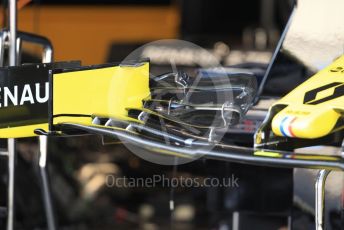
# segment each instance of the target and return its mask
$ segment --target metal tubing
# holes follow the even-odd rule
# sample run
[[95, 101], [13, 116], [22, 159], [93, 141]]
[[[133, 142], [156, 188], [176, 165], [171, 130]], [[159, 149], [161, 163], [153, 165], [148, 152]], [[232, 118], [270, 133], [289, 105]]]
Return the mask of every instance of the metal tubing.
[[55, 220], [52, 202], [50, 194], [50, 190], [48, 176], [46, 164], [47, 160], [47, 145], [48, 137], [43, 135], [39, 136], [39, 149], [40, 153], [39, 158], [39, 163], [40, 173], [42, 181], [42, 188], [44, 203], [45, 208], [45, 212], [48, 228], [50, 230], [55, 230], [56, 228]]
[[14, 228], [14, 196], [15, 190], [14, 192], [15, 176], [15, 149], [15, 139], [9, 137], [8, 142], [8, 205], [7, 226], [7, 230], [13, 230]]
[[18, 38], [19, 38], [23, 41], [28, 42], [39, 45], [41, 45], [43, 48], [42, 62], [45, 63], [49, 63], [53, 61], [53, 47], [51, 41], [46, 38], [42, 36], [37, 35], [25, 32], [18, 32]]
[[9, 37], [8, 33], [10, 33], [6, 30], [2, 30], [4, 31], [1, 31], [0, 36], [0, 67], [3, 67], [5, 62], [4, 58], [5, 48], [9, 45], [5, 44], [8, 43], [8, 35]]
[[5, 45], [5, 41], [4, 37], [5, 31], [1, 31], [0, 36], [0, 67], [3, 67], [4, 63], [4, 55]]
[[[15, 148], [15, 139], [11, 138], [8, 141], [8, 209], [7, 226], [7, 230], [14, 230], [14, 197], [15, 193], [14, 189], [15, 185], [15, 153], [16, 155]], [[8, 18], [9, 24], [9, 66], [15, 66], [17, 61], [16, 57], [17, 45], [16, 39], [17, 25], [17, 0], [9, 0], [8, 4], [9, 8], [9, 20]]]
[[16, 42], [16, 63], [19, 64], [21, 63], [21, 44], [22, 46], [21, 38], [19, 37], [17, 37]]
[[17, 47], [16, 49], [17, 44], [16, 40], [17, 36], [17, 1], [15, 0], [9, 0], [9, 20], [8, 18], [9, 24], [9, 64], [10, 66], [14, 66], [17, 65], [17, 60], [16, 55]]
[[[23, 32], [19, 32], [18, 30], [17, 34], [16, 45], [16, 64], [20, 64], [21, 62], [21, 50], [22, 42], [27, 42], [42, 46], [43, 47], [42, 58], [42, 63], [51, 63], [53, 60], [53, 47], [51, 41], [46, 38], [45, 37], [29, 33]], [[9, 41], [9, 33], [11, 33], [7, 30], [2, 30], [0, 34], [0, 67], [5, 65], [4, 64], [4, 51], [6, 48], [10, 48]]]
[[49, 63], [53, 62], [53, 50], [52, 46], [45, 46], [43, 51], [43, 55], [42, 62], [45, 63]]
[[[49, 230], [55, 230], [56, 228], [53, 207], [51, 199], [50, 192], [48, 176], [46, 165], [47, 151], [47, 136], [39, 136], [39, 145], [40, 149], [39, 158], [39, 162], [40, 174], [42, 182], [41, 186], [42, 186], [43, 199], [45, 210], [46, 219]], [[44, 37], [38, 35], [22, 32], [18, 32], [17, 41], [17, 63], [20, 63], [21, 51], [21, 46], [22, 42], [27, 42], [39, 45], [43, 47], [42, 63], [47, 63], [52, 62], [53, 58], [53, 49], [52, 45], [50, 41]]]
[[322, 169], [324, 170], [320, 170], [317, 176], [316, 182], [315, 185], [315, 218], [316, 230], [324, 230], [325, 228], [325, 189], [326, 179], [329, 174], [332, 170], [328, 170]]

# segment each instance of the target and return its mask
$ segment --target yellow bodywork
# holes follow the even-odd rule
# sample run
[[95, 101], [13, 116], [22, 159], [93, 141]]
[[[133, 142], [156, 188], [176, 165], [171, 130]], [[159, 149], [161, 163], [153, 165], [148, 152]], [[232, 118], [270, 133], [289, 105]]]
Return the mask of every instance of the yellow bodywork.
[[48, 130], [48, 123], [40, 123], [42, 124], [37, 124], [14, 127], [2, 128], [0, 130], [0, 138], [17, 138], [28, 137], [37, 136], [34, 134], [34, 130], [39, 129]]
[[330, 65], [316, 74], [273, 105], [273, 107], [284, 106], [284, 108], [273, 117], [271, 126], [274, 133], [279, 136], [285, 136], [289, 137], [310, 139], [323, 137], [333, 132], [343, 128], [338, 122], [342, 115], [342, 112], [344, 108], [344, 99], [343, 95], [344, 83], [344, 57], [343, 55]]
[[[142, 100], [150, 96], [149, 85], [149, 62], [144, 62], [137, 65], [119, 66], [115, 66], [85, 70], [79, 70], [54, 74], [52, 79], [53, 85], [53, 96], [52, 100], [53, 108], [53, 125], [65, 122], [76, 122], [80, 124], [84, 124], [91, 125], [93, 116], [108, 117], [114, 117], [122, 119], [127, 119], [127, 107], [142, 108]], [[43, 129], [49, 132], [49, 127], [48, 123], [44, 123], [22, 126], [4, 128], [0, 129], [0, 138], [18, 138], [35, 136], [34, 129]]]
[[143, 99], [147, 98], [150, 94], [149, 85], [149, 63], [144, 63], [139, 66], [119, 66], [97, 69], [62, 73], [54, 75], [53, 82], [53, 124], [65, 122], [74, 122], [90, 124], [92, 117], [83, 117], [83, 115], [90, 116], [127, 118], [127, 112], [126, 108], [130, 107], [141, 108]]

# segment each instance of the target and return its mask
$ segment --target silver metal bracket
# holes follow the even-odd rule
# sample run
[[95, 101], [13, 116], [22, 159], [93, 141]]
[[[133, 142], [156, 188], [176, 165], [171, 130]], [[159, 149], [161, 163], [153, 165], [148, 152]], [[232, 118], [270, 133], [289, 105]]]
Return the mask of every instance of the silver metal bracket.
[[315, 188], [315, 220], [316, 230], [324, 230], [325, 228], [325, 189], [326, 181], [327, 177], [331, 171], [332, 170], [327, 170], [323, 169], [318, 172], [318, 174], [316, 179]]

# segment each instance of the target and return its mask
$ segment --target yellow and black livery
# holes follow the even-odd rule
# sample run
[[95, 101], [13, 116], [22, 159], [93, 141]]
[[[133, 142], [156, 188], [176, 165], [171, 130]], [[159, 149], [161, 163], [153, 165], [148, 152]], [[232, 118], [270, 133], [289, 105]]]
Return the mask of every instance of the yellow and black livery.
[[110, 117], [125, 119], [127, 111], [125, 108], [130, 107], [141, 108], [143, 99], [149, 98], [149, 62], [145, 60], [144, 61], [116, 64], [110, 64], [91, 66], [80, 66], [80, 62], [67, 62], [47, 64], [32, 64], [14, 67], [8, 67], [0, 68], [0, 91], [1, 95], [0, 110], [0, 138], [15, 138], [35, 136], [35, 130], [41, 130], [48, 133], [56, 130], [56, 126], [62, 123], [71, 122], [75, 122], [86, 125], [92, 125], [93, 116]]
[[269, 111], [268, 115], [262, 125], [255, 134], [255, 155], [270, 155], [276, 153], [276, 150], [282, 150], [291, 151], [297, 148], [316, 145], [327, 145], [340, 144], [343, 138], [344, 118], [344, 54], [327, 67], [317, 73], [277, 102], [273, 104]]

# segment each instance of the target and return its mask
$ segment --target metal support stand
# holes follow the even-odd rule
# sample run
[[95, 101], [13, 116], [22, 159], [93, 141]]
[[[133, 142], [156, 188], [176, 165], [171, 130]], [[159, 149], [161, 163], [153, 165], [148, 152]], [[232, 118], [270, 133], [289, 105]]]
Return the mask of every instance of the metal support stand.
[[[17, 31], [16, 48], [16, 63], [20, 64], [21, 62], [21, 47], [23, 42], [27, 42], [33, 44], [39, 45], [43, 47], [42, 58], [42, 63], [49, 63], [53, 61], [53, 48], [51, 43], [47, 38], [37, 35], [29, 33]], [[0, 31], [0, 65], [1, 67], [5, 65], [4, 61], [5, 59], [4, 57], [5, 49], [9, 49], [9, 30], [3, 29], [5, 30]]]
[[[16, 144], [15, 139], [8, 139], [8, 209], [7, 226], [7, 230], [14, 230], [14, 212], [15, 180], [15, 172]], [[17, 38], [16, 34], [17, 30], [17, 0], [9, 0], [8, 4], [9, 6], [9, 34], [8, 32], [9, 40], [9, 66], [15, 66], [17, 61], [16, 57], [17, 45], [16, 38]]]
[[331, 171], [332, 170], [328, 170], [322, 169], [324, 170], [320, 170], [317, 176], [316, 182], [315, 185], [315, 220], [316, 230], [324, 230], [325, 228], [325, 186], [327, 177]]
[[17, 61], [16, 53], [17, 51], [17, 40], [16, 42], [17, 36], [17, 1], [15, 0], [9, 0], [8, 4], [9, 6], [9, 31], [9, 65], [11, 66], [15, 66], [18, 64]]
[[7, 230], [13, 230], [14, 228], [14, 191], [15, 185], [14, 187], [15, 177], [15, 152], [16, 154], [15, 145], [15, 139], [11, 138], [12, 139], [8, 139], [8, 194], [7, 223]]
[[[17, 0], [8, 0], [9, 12], [8, 29], [5, 29], [0, 32], [0, 67], [5, 65], [4, 61], [5, 61], [4, 53], [6, 48], [8, 49], [9, 66], [17, 66], [21, 61], [21, 45], [23, 41], [32, 43], [43, 46], [42, 62], [45, 63], [52, 62], [53, 58], [53, 47], [49, 40], [41, 36], [17, 31]], [[56, 228], [52, 204], [50, 194], [48, 178], [46, 166], [47, 150], [47, 136], [39, 136], [40, 155], [39, 160], [40, 173], [42, 181], [42, 190], [46, 215], [47, 224], [49, 230], [55, 230]], [[7, 211], [7, 230], [11, 230], [15, 229], [15, 209], [14, 205], [15, 189], [15, 168], [16, 148], [15, 139], [11, 138], [8, 141], [8, 150], [7, 154], [8, 158], [8, 200], [7, 202], [8, 206]]]
[[55, 218], [54, 215], [52, 202], [50, 192], [50, 188], [49, 186], [48, 175], [46, 166], [47, 158], [48, 136], [41, 135], [40, 137], [39, 135], [39, 149], [40, 153], [39, 158], [39, 164], [40, 172], [42, 183], [42, 190], [43, 196], [46, 215], [46, 219], [48, 227], [49, 230], [55, 230], [56, 228]]

